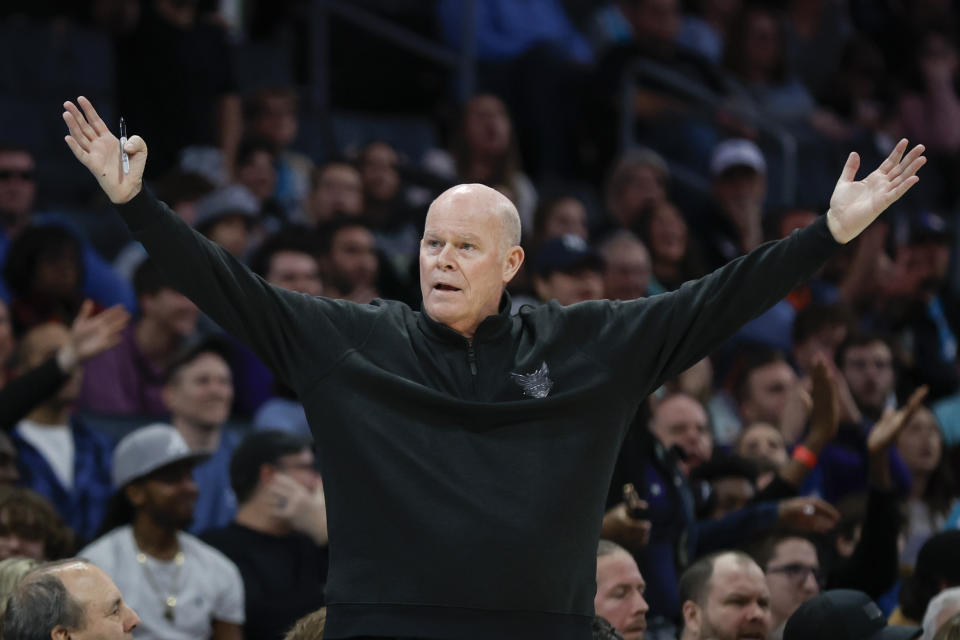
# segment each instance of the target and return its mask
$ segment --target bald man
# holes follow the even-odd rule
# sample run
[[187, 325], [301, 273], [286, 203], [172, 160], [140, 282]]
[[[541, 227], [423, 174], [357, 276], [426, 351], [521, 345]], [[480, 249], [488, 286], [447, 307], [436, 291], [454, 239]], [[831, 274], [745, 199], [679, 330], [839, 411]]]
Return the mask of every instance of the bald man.
[[589, 639], [595, 591], [595, 548], [616, 453], [640, 400], [667, 379], [697, 362], [741, 326], [783, 297], [917, 181], [923, 147], [907, 153], [904, 140], [881, 167], [862, 182], [853, 182], [859, 161], [852, 155], [838, 184], [830, 212], [817, 223], [670, 294], [628, 302], [595, 301], [564, 307], [553, 302], [512, 316], [505, 288], [523, 263], [517, 209], [492, 188], [463, 184], [440, 195], [428, 210], [419, 258], [423, 312], [383, 299], [366, 305], [301, 295], [270, 286], [222, 250], [192, 230], [141, 185], [147, 144], [136, 135], [127, 142], [129, 173], [122, 173], [120, 145], [85, 98], [65, 105], [69, 148], [96, 178], [135, 235], [179, 289], [215, 321], [247, 345], [302, 398], [315, 440], [326, 489], [330, 547], [325, 638], [377, 637]]

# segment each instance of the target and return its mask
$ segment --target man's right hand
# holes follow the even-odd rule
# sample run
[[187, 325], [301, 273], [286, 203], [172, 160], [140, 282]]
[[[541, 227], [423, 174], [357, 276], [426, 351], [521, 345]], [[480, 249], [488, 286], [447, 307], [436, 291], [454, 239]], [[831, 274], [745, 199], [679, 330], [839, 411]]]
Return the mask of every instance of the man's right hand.
[[65, 102], [63, 116], [70, 133], [65, 138], [66, 143], [77, 158], [94, 176], [110, 200], [115, 204], [127, 203], [140, 192], [147, 154], [147, 148], [143, 139], [135, 135], [126, 141], [125, 149], [129, 157], [129, 174], [123, 174], [119, 139], [111, 133], [90, 102], [82, 96], [77, 100], [83, 112], [70, 101]]

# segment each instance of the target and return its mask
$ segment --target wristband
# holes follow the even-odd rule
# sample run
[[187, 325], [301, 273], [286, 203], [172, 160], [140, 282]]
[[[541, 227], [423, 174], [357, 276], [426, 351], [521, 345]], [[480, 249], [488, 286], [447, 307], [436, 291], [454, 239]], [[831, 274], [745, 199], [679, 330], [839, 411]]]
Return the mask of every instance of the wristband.
[[793, 459], [797, 460], [807, 468], [812, 470], [817, 465], [818, 457], [815, 453], [802, 444], [795, 447], [792, 454]]

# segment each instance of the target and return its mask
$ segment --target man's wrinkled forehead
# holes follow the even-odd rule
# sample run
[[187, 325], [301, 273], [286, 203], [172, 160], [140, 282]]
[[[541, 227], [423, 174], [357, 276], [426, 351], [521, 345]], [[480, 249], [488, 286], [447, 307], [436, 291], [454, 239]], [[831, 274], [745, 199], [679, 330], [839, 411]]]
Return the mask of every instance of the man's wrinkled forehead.
[[497, 202], [486, 194], [465, 190], [460, 192], [451, 193], [447, 192], [435, 200], [428, 211], [425, 227], [426, 232], [434, 231], [441, 227], [457, 229], [465, 233], [470, 232], [477, 233], [487, 229], [494, 229], [500, 222], [500, 216]]

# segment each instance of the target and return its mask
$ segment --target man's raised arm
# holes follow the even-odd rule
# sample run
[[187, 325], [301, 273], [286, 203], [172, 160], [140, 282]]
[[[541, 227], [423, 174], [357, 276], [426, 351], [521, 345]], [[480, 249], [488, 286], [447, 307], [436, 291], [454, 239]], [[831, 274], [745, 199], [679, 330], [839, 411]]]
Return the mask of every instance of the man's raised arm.
[[308, 375], [315, 380], [351, 346], [351, 336], [359, 334], [372, 318], [362, 306], [323, 299], [318, 299], [269, 285], [224, 250], [189, 227], [142, 186], [147, 153], [146, 143], [138, 136], [131, 137], [121, 149], [120, 140], [113, 135], [86, 98], [80, 97], [77, 105], [66, 101], [63, 117], [69, 129], [65, 141], [79, 161], [90, 170], [108, 197], [118, 208], [137, 239], [143, 243], [151, 257], [176, 288], [189, 297], [218, 324], [252, 349], [262, 361], [296, 389], [293, 372], [310, 370]]
[[901, 140], [889, 156], [877, 169], [861, 180], [855, 180], [860, 158], [855, 152], [850, 154], [835, 188], [827, 214], [809, 227], [778, 241], [766, 243], [698, 280], [685, 283], [676, 291], [636, 301], [607, 303], [599, 306], [585, 303], [583, 315], [570, 309], [570, 315], [581, 319], [583, 335], [596, 335], [600, 352], [617, 365], [618, 379], [642, 382], [648, 391], [681, 372], [713, 351], [747, 322], [758, 316], [782, 299], [795, 287], [814, 274], [839, 247], [853, 239], [918, 181], [916, 173], [925, 162], [922, 144], [906, 153], [908, 140]]

